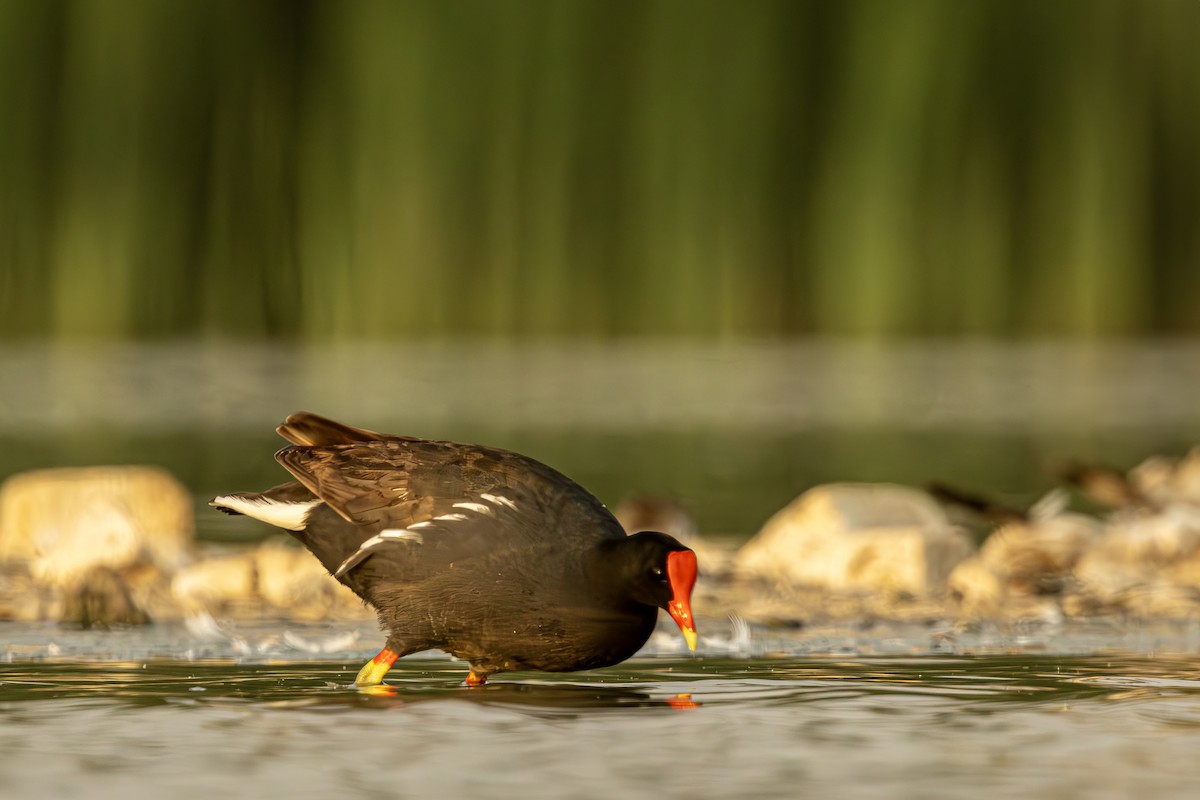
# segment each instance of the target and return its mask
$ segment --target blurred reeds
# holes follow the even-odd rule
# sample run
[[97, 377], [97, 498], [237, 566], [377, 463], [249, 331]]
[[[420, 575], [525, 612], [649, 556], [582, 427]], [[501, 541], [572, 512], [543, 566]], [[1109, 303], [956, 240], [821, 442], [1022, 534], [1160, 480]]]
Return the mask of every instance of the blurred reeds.
[[430, 335], [915, 335], [1084, 336], [1200, 332], [1200, 3], [1189, 0], [747, 0], [743, 2], [584, 0], [328, 0], [0, 0], [0, 337], [11, 339], [218, 336], [324, 338]]

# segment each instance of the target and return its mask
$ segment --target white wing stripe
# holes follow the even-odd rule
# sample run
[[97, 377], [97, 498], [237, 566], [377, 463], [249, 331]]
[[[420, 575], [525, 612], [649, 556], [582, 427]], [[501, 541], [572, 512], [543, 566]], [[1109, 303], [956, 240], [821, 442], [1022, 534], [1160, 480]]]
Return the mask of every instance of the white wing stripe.
[[485, 504], [469, 502], [455, 503], [453, 507], [467, 510], [482, 514], [492, 514], [493, 512], [491, 508]]
[[481, 493], [480, 497], [496, 505], [503, 505], [515, 511], [517, 508], [515, 502], [508, 498], [500, 495], [485, 493]]
[[[403, 529], [386, 529], [364, 541], [355, 552], [345, 559], [334, 573], [334, 578], [340, 578], [368, 557], [373, 549], [389, 541], [407, 542], [413, 544], [423, 544], [423, 536], [416, 530], [434, 526], [440, 523], [463, 521], [469, 519], [465, 513], [448, 513], [426, 520], [414, 523]], [[465, 502], [454, 504], [453, 507], [490, 515], [495, 513], [492, 508], [478, 503]], [[481, 493], [482, 498], [496, 505], [502, 505], [516, 511], [516, 504], [507, 497]]]

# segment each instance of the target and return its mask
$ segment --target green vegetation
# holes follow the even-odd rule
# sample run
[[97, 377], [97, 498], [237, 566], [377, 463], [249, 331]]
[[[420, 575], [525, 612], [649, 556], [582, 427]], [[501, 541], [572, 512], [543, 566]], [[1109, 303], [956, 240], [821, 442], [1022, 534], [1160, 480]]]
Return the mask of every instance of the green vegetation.
[[744, 2], [583, 0], [328, 0], [0, 0], [0, 338], [231, 336], [310, 338], [465, 334], [524, 335], [1099, 335], [1200, 332], [1194, 298], [1200, 295], [1200, 4], [1191, 0], [748, 0]]

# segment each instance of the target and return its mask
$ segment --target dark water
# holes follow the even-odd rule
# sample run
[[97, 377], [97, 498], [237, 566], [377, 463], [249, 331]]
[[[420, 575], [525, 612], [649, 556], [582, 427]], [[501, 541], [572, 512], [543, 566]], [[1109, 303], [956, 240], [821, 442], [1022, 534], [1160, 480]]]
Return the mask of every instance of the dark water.
[[[968, 796], [1043, 798], [1193, 797], [1200, 773], [1200, 654], [1149, 652], [1153, 637], [1137, 638], [1146, 651], [1051, 655], [1009, 637], [1009, 652], [933, 652], [909, 632], [891, 643], [892, 655], [870, 654], [871, 646], [836, 645], [816, 634], [752, 632], [740, 657], [718, 637], [702, 644], [701, 658], [681, 658], [659, 638], [640, 656], [616, 668], [565, 675], [513, 673], [475, 690], [461, 686], [465, 665], [441, 656], [399, 661], [382, 692], [367, 695], [348, 688], [357, 668], [371, 651], [355, 631], [293, 629], [281, 644], [257, 634], [219, 641], [166, 627], [102, 638], [100, 634], [11, 625], [0, 634], [10, 642], [0, 673], [0, 782], [4, 798], [257, 797], [737, 797], [954, 798]], [[227, 655], [247, 643], [269, 655]], [[190, 652], [193, 658], [141, 657], [157, 652]], [[324, 646], [342, 650], [318, 655], [297, 652]], [[1170, 647], [1195, 647], [1176, 636]]]
[[273, 429], [289, 412], [311, 410], [378, 430], [495, 445], [527, 453], [571, 475], [611, 506], [631, 492], [671, 492], [693, 510], [702, 532], [749, 537], [776, 510], [813, 484], [835, 481], [948, 482], [1018, 504], [1028, 504], [1055, 485], [1054, 469], [1069, 459], [1088, 459], [1128, 467], [1153, 454], [1180, 455], [1200, 440], [1200, 341], [1121, 343], [856, 342], [829, 340], [721, 342], [653, 341], [515, 343], [449, 340], [421, 342], [296, 345], [221, 343], [9, 345], [0, 350], [0, 477], [26, 469], [83, 464], [150, 463], [169, 467], [196, 495], [201, 536], [233, 539], [263, 536], [264, 529], [213, 513], [202, 503], [217, 493], [277, 485], [286, 475], [270, 456], [283, 444]]

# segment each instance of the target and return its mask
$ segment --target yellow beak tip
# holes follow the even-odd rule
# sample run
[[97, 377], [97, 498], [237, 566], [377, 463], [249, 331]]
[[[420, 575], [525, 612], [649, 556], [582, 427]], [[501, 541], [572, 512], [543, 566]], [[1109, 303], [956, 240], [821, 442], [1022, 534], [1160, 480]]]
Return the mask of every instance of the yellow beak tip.
[[691, 630], [684, 628], [682, 632], [689, 650], [694, 653], [696, 650], [698, 642], [698, 635], [695, 630]]

